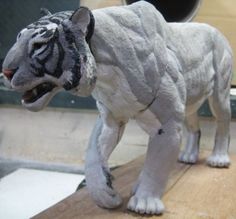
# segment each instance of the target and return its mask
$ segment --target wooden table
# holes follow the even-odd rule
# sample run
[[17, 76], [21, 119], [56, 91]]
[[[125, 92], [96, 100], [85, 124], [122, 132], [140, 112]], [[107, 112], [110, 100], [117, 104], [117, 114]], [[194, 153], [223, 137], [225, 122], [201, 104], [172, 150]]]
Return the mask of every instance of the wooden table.
[[[188, 165], [177, 163], [171, 175], [163, 198], [166, 208], [166, 212], [161, 216], [152, 216], [152, 218], [175, 219], [193, 219], [197, 218], [210, 219], [236, 219], [236, 155], [231, 155], [232, 164], [229, 169], [219, 169], [211, 168], [205, 165], [205, 158], [208, 153], [204, 153], [197, 165]], [[151, 216], [142, 216], [128, 211], [126, 208], [131, 188], [137, 177], [143, 164], [144, 156], [143, 156], [117, 169], [112, 172], [115, 178], [113, 185], [120, 193], [124, 199], [124, 203], [120, 208], [113, 210], [102, 209], [96, 206], [89, 196], [86, 188], [84, 188], [55, 205], [34, 217], [34, 219], [76, 219], [80, 218], [123, 219], [149, 217]]]

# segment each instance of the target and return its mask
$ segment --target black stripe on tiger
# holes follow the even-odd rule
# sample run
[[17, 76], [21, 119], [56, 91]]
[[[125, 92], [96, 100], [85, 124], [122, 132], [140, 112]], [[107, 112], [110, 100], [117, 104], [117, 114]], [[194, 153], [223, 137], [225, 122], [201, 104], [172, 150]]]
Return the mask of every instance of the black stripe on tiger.
[[[33, 64], [31, 64], [31, 66], [34, 70], [34, 74], [39, 77], [42, 77], [45, 73], [54, 76], [54, 74], [47, 69], [45, 65], [48, 60], [52, 57], [55, 41], [53, 37], [47, 44], [46, 48], [38, 54], [37, 53], [37, 57], [34, 58], [35, 62], [37, 62], [40, 67], [37, 67]], [[33, 49], [30, 55], [32, 56], [34, 52], [34, 50]], [[45, 57], [42, 57], [42, 54], [45, 53]], [[41, 54], [41, 58], [40, 56]]]
[[73, 75], [72, 78], [72, 85], [70, 86], [75, 87], [79, 85], [79, 82], [81, 78], [80, 70], [81, 66], [81, 62], [78, 50], [77, 51], [75, 47], [74, 46], [73, 51], [74, 55], [73, 56], [75, 62], [73, 67], [72, 70]]
[[50, 48], [50, 44], [46, 44], [46, 46], [39, 54], [38, 52], [38, 56], [43, 54], [45, 52]]
[[46, 44], [48, 44], [48, 48], [50, 48], [46, 51], [49, 53], [45, 54], [46, 56], [40, 59], [41, 58], [36, 58], [37, 61], [40, 65], [41, 63], [42, 68], [41, 66], [42, 71], [44, 71], [44, 73], [54, 76], [54, 72], [50, 72], [46, 67], [46, 65], [45, 67], [47, 61], [52, 57], [55, 44], [55, 40], [53, 37], [52, 40], [51, 40]]
[[58, 78], [62, 75], [63, 72], [62, 67], [63, 62], [65, 54], [65, 52], [61, 44], [57, 38], [55, 41], [56, 45], [57, 43], [59, 57], [58, 58], [57, 65], [56, 67], [54, 76]]
[[65, 38], [68, 44], [68, 49], [71, 50], [73, 55], [72, 56], [74, 63], [74, 64], [71, 70], [72, 74], [72, 82], [68, 82], [63, 86], [65, 90], [69, 90], [79, 85], [79, 83], [81, 76], [80, 72], [81, 64], [79, 49], [76, 45], [76, 39], [73, 33], [66, 25], [62, 23], [63, 30], [65, 35]]
[[62, 25], [66, 41], [67, 41], [69, 45], [70, 47], [72, 43], [75, 43], [75, 37], [73, 33], [66, 25], [62, 23]]
[[53, 36], [54, 34], [54, 30], [50, 29], [48, 31], [47, 29], [45, 33], [41, 35], [43, 38], [48, 38]]
[[31, 69], [31, 71], [35, 76], [39, 77], [43, 77], [44, 75], [44, 71], [43, 73], [41, 67], [39, 68], [35, 66], [35, 65], [31, 63], [30, 65]]
[[[45, 73], [51, 75], [51, 76], [59, 78], [62, 74], [63, 73], [62, 66], [63, 61], [65, 52], [58, 38], [59, 36], [58, 30], [57, 29], [54, 33], [54, 37], [48, 41], [46, 47], [41, 52], [37, 54], [37, 57], [34, 57], [35, 64], [31, 63], [31, 68], [32, 68], [35, 75], [39, 77], [42, 77]], [[55, 70], [52, 72], [51, 72], [46, 68], [46, 64], [49, 59], [53, 56], [53, 52], [54, 50], [55, 44], [57, 45], [58, 53], [58, 58]], [[32, 57], [35, 51], [35, 49], [32, 49], [31, 53], [29, 54], [31, 58]], [[51, 35], [51, 31], [49, 29], [50, 33]]]
[[54, 17], [50, 18], [49, 17], [50, 22], [55, 23], [58, 25], [60, 24], [62, 20]]

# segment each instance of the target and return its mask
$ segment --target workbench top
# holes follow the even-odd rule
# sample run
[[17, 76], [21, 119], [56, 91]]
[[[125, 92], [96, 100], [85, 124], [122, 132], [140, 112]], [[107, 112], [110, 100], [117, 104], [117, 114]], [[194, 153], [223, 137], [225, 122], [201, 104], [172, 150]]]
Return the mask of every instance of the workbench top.
[[[201, 156], [200, 161], [195, 165], [188, 165], [177, 163], [171, 174], [163, 199], [166, 207], [165, 213], [161, 216], [153, 216], [150, 218], [169, 219], [193, 219], [197, 218], [212, 219], [232, 219], [236, 218], [236, 155], [231, 155], [231, 159], [232, 163], [230, 168], [221, 169], [208, 167], [205, 163], [205, 159], [208, 152], [204, 152]], [[130, 194], [131, 188], [137, 178], [144, 161], [144, 156], [143, 156], [113, 171], [112, 173], [115, 178], [113, 182], [114, 186], [124, 199], [124, 203], [120, 208], [113, 210], [102, 209], [96, 206], [89, 196], [86, 188], [84, 188], [70, 196], [69, 197], [34, 217], [34, 219], [76, 219], [81, 218], [86, 219], [99, 218], [104, 219], [108, 218], [117, 219], [128, 219], [145, 217], [126, 210], [126, 206]]]

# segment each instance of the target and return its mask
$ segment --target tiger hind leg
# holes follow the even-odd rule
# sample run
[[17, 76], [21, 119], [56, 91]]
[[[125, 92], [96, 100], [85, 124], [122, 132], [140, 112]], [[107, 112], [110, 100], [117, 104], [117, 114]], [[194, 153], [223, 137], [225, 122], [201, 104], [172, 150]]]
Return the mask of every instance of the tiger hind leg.
[[187, 116], [185, 122], [185, 123], [187, 130], [187, 136], [186, 143], [184, 148], [179, 155], [179, 157], [178, 159], [180, 162], [192, 164], [196, 163], [198, 159], [199, 149], [199, 145], [201, 134], [199, 126], [199, 124], [197, 112]]
[[223, 101], [219, 101], [219, 97], [212, 95], [209, 99], [209, 103], [213, 114], [216, 119], [217, 128], [216, 129], [215, 139], [215, 143], [213, 151], [209, 158], [207, 160], [208, 165], [212, 166], [213, 167], [228, 167], [230, 164], [230, 159], [228, 153], [229, 146], [230, 140], [230, 121], [231, 117], [230, 102], [230, 98], [229, 93], [224, 99]]
[[228, 167], [230, 164], [230, 159], [228, 153], [229, 146], [230, 140], [230, 124], [231, 118], [230, 95], [230, 91], [232, 75], [232, 65], [229, 63], [232, 63], [232, 58], [229, 53], [225, 53], [224, 58], [220, 63], [218, 67], [218, 72], [221, 73], [216, 75], [214, 89], [212, 95], [208, 98], [210, 107], [213, 115], [216, 119], [216, 125], [217, 125], [215, 137], [215, 143], [213, 151], [207, 161], [208, 165], [215, 167]]

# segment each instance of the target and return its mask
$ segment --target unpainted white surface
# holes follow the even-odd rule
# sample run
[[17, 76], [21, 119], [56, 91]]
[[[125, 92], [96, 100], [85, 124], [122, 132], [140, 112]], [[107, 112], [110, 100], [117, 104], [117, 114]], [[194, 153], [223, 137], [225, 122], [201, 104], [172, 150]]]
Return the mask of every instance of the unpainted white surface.
[[0, 184], [0, 218], [5, 219], [27, 219], [39, 213], [49, 207], [55, 204], [68, 196], [74, 192], [77, 188], [80, 182], [84, 179], [84, 175], [74, 174], [70, 174], [53, 172], [36, 170], [28, 169], [20, 169], [1, 179]]

